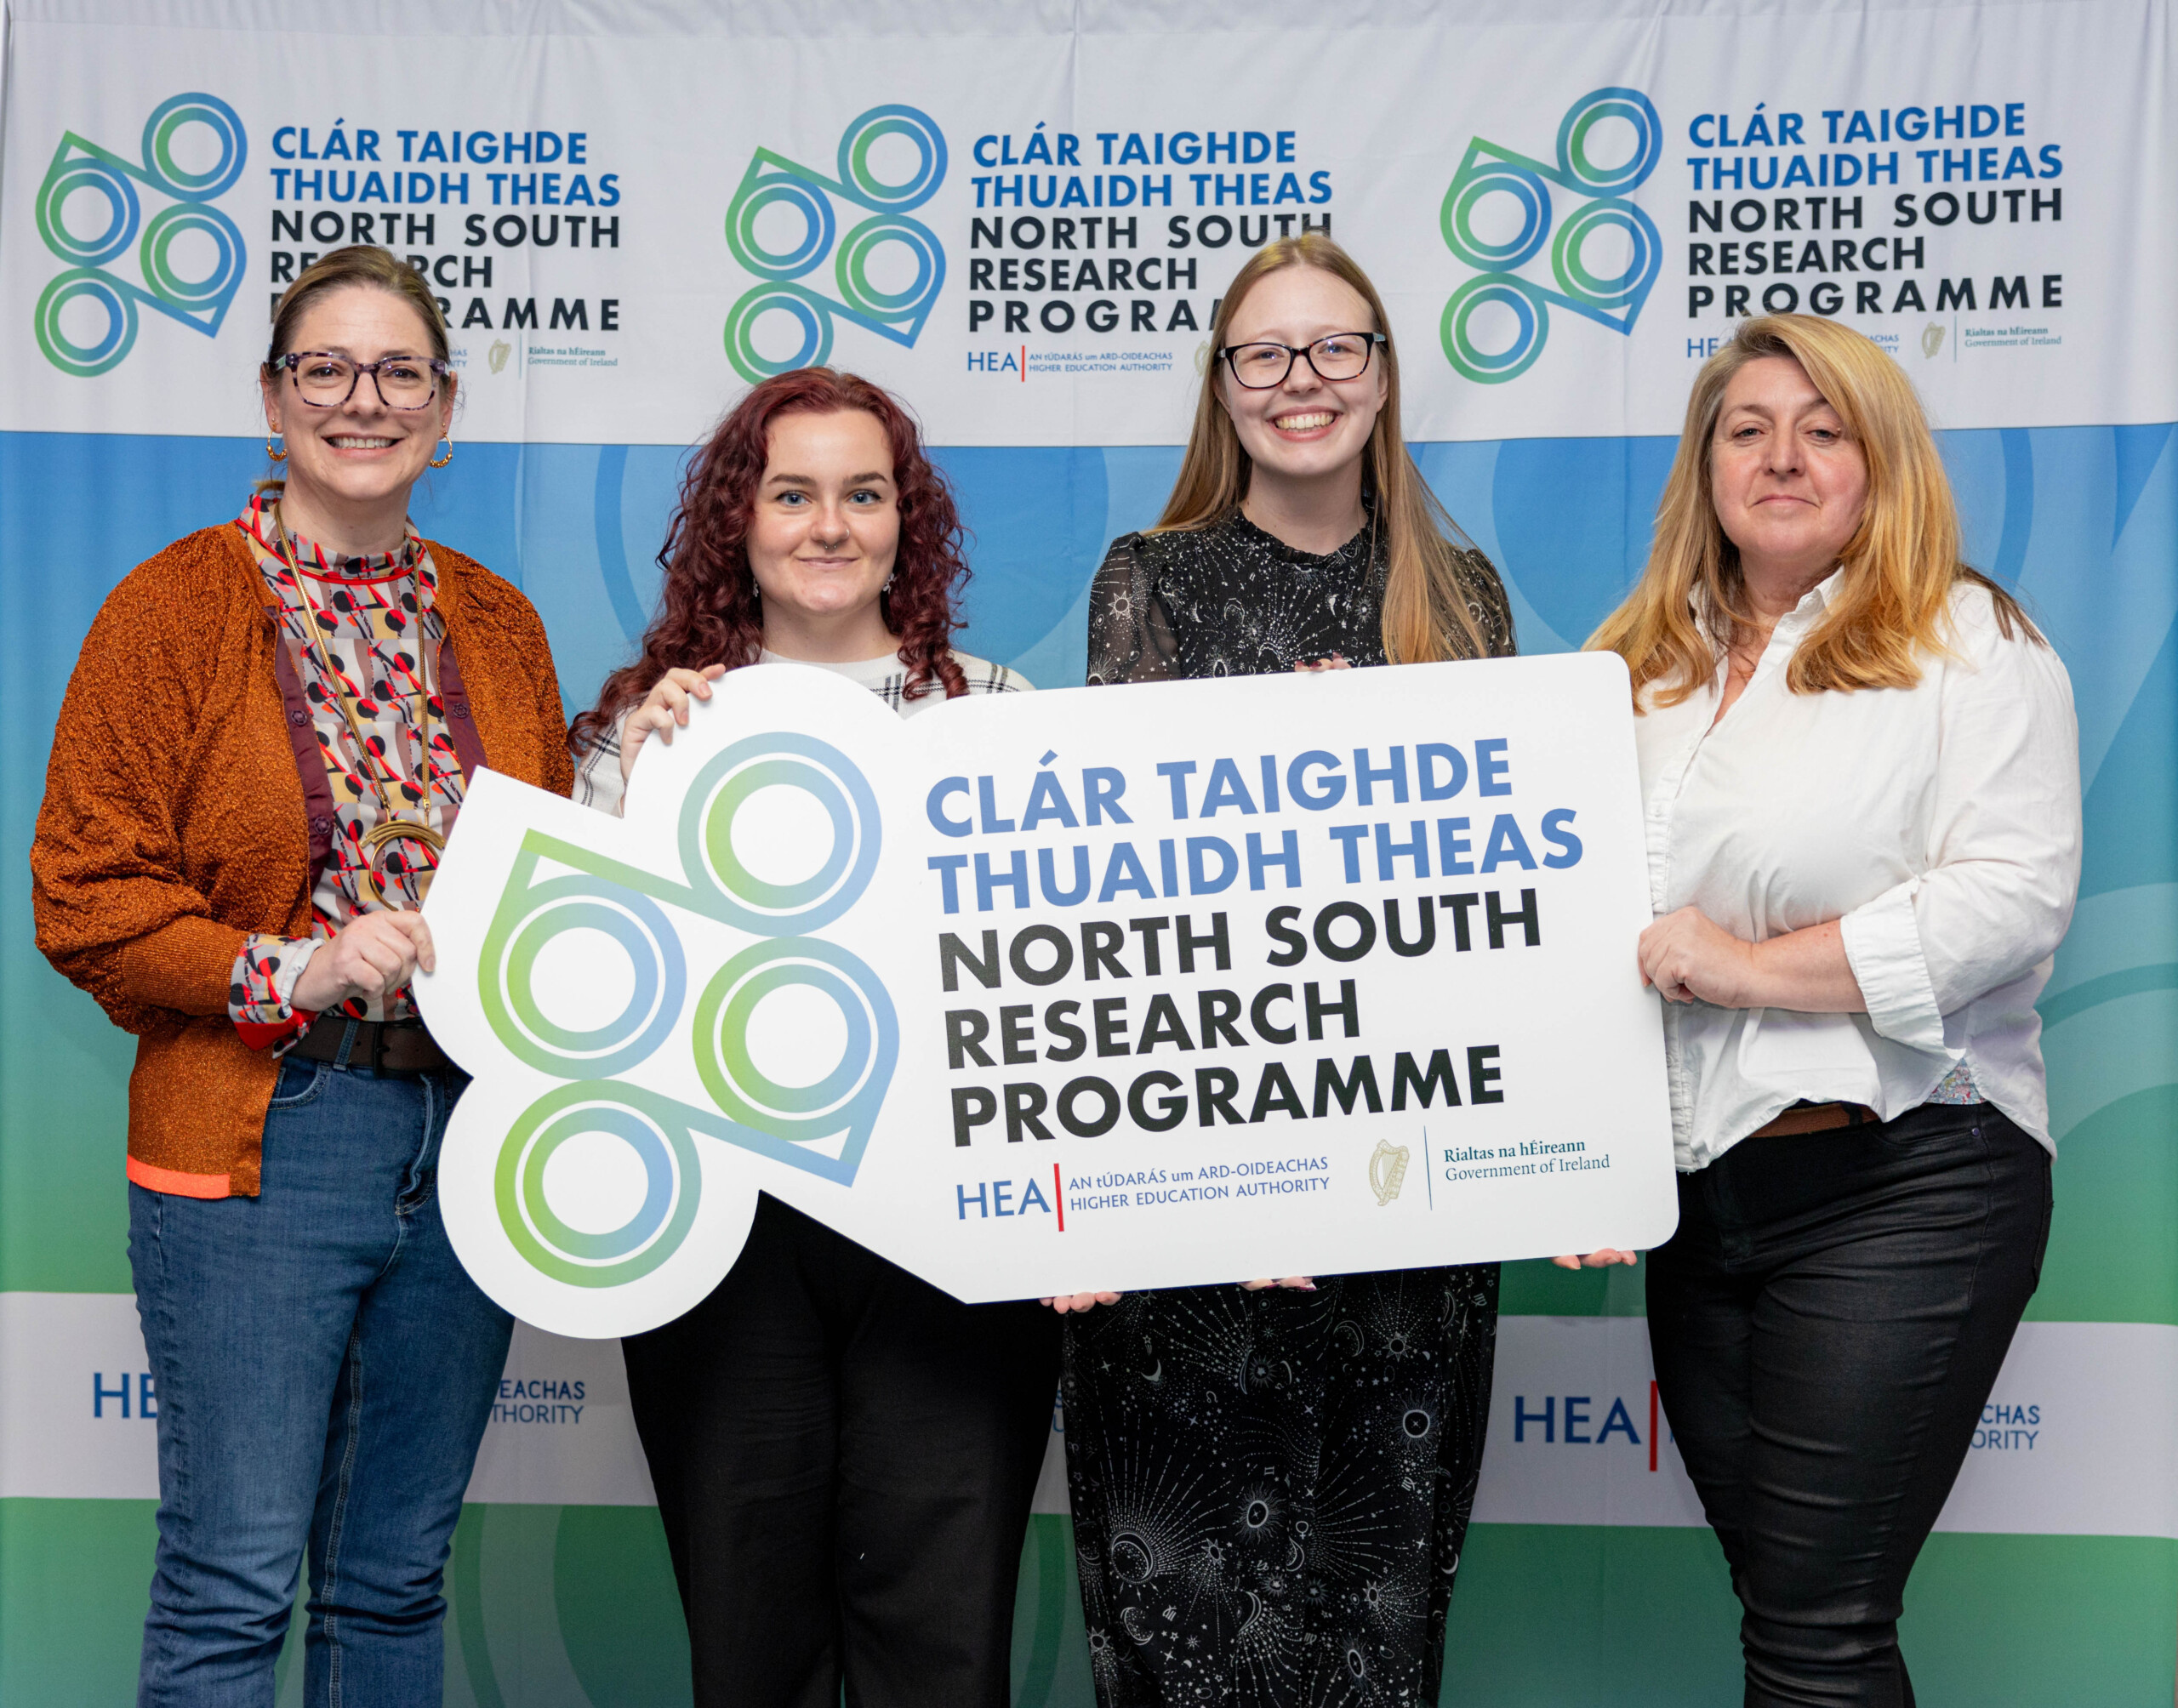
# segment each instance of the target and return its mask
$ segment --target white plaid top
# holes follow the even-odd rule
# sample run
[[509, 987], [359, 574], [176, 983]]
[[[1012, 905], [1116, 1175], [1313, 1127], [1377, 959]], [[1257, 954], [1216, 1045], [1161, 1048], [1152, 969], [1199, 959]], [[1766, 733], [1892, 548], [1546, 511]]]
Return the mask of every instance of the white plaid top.
[[[869, 689], [901, 716], [910, 716], [945, 702], [943, 685], [934, 681], [910, 700], [905, 694], [908, 670], [897, 656], [842, 663], [789, 660], [767, 650], [760, 654], [759, 663], [799, 662], [839, 674]], [[620, 738], [626, 718], [624, 712], [608, 733], [598, 739], [579, 757], [572, 799], [576, 802], [619, 817], [624, 786], [620, 766]], [[1033, 685], [1020, 675], [1000, 664], [956, 651], [950, 656], [963, 672], [969, 695], [1032, 692]]]

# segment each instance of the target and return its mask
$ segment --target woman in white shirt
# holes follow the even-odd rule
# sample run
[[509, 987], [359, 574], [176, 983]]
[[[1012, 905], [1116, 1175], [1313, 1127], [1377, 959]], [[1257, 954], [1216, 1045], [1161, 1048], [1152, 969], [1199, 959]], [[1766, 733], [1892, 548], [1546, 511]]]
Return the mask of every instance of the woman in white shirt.
[[[1058, 1391], [1059, 1323], [1033, 1301], [967, 1306], [767, 1196], [734, 1267], [710, 1296], [678, 1320], [623, 1342], [633, 1410], [652, 1473], [687, 1621], [698, 1708], [835, 1708], [841, 1698], [933, 1708], [1006, 1708], [1018, 1563]], [[724, 670], [781, 658], [823, 666], [864, 684], [905, 716], [960, 695], [1028, 690], [1013, 672], [949, 649], [958, 586], [966, 575], [955, 503], [898, 402], [857, 377], [810, 367], [764, 380], [731, 412], [693, 461], [660, 559], [666, 578], [641, 659], [606, 680], [598, 704], [576, 721], [577, 800], [616, 812], [648, 737], [669, 743]]]
[[1943, 469], [1910, 382], [1873, 342], [1831, 322], [1793, 315], [1749, 321], [1697, 376], [1644, 578], [1589, 643], [1622, 654], [1633, 674], [1655, 921], [1639, 940], [1641, 971], [1662, 996], [1679, 1181], [1679, 1230], [1651, 1259], [1647, 1316], [1663, 1405], [1741, 1598], [1748, 1705], [1911, 1705], [1896, 1627], [1906, 1578], [1950, 1489], [2040, 1268], [2050, 1216], [2050, 1130], [2036, 1003], [2073, 908], [2081, 853], [2076, 724], [2066, 670], [2009, 594], [1960, 563], [1958, 522]]

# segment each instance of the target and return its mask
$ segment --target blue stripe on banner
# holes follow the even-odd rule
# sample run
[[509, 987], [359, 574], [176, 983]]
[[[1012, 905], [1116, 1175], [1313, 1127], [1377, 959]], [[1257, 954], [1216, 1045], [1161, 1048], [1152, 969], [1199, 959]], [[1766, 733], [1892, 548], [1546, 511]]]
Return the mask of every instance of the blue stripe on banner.
[[634, 589], [621, 532], [621, 512], [628, 450], [626, 447], [609, 446], [600, 448], [594, 496], [594, 535], [605, 592], [625, 640], [638, 642], [647, 622], [647, 614]]

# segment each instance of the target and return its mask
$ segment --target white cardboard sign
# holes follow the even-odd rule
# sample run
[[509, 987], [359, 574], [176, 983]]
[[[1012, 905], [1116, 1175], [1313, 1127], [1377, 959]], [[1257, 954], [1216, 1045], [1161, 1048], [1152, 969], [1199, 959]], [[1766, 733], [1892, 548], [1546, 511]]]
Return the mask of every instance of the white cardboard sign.
[[476, 1079], [454, 1111], [439, 1177], [456, 1250], [484, 1290], [527, 1322], [574, 1336], [624, 1335], [671, 1319], [704, 1297], [733, 1264], [764, 1190], [966, 1301], [1471, 1261], [1662, 1242], [1676, 1216], [1657, 1001], [1639, 984], [1633, 944], [1651, 915], [1626, 677], [1615, 657], [1576, 656], [962, 699], [902, 721], [864, 689], [817, 669], [777, 665], [732, 672], [673, 747], [646, 749], [619, 820], [485, 772], [470, 792], [427, 906], [440, 965], [417, 988], [433, 1033]]

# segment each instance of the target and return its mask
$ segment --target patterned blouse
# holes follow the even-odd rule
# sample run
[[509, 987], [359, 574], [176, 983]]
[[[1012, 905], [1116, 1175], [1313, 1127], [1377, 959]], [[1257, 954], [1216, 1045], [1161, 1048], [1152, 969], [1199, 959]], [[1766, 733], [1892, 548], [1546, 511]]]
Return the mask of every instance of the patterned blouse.
[[[1237, 509], [1207, 528], [1124, 535], [1114, 542], [1093, 582], [1090, 601], [1087, 680], [1090, 685], [1286, 672], [1308, 658], [1338, 655], [1355, 667], [1383, 665], [1383, 605], [1388, 566], [1388, 540], [1379, 537], [1373, 517], [1344, 544], [1325, 555], [1301, 550], [1266, 532]], [[1451, 566], [1486, 655], [1508, 656], [1514, 651], [1514, 620], [1501, 584], [1485, 556], [1468, 545], [1456, 544]]]
[[[312, 895], [312, 934], [305, 940], [252, 933], [237, 959], [231, 987], [229, 1014], [250, 1046], [288, 1048], [317, 1016], [294, 1006], [292, 992], [317, 948], [362, 910], [362, 841], [383, 817], [374, 777], [408, 817], [429, 794], [424, 819], [442, 834], [450, 832], [462, 798], [465, 781], [437, 692], [437, 652], [445, 627], [433, 604], [437, 572], [413, 526], [395, 552], [341, 557], [291, 532], [286, 540], [299, 577], [279, 552], [277, 494], [253, 497], [236, 523], [277, 602], [279, 631], [310, 705], [334, 803], [333, 851]], [[403, 839], [385, 849], [379, 863], [381, 889], [396, 907], [413, 909], [422, 902], [418, 880], [436, 868], [436, 852], [421, 842]], [[313, 623], [351, 696], [368, 740], [359, 748], [310, 636]], [[338, 1012], [370, 1021], [413, 1018], [406, 988], [378, 1003], [351, 997]], [[420, 751], [419, 708], [429, 695], [430, 752]]]

